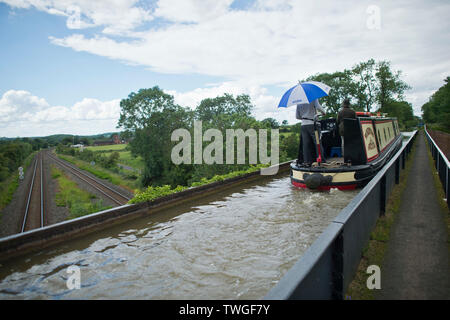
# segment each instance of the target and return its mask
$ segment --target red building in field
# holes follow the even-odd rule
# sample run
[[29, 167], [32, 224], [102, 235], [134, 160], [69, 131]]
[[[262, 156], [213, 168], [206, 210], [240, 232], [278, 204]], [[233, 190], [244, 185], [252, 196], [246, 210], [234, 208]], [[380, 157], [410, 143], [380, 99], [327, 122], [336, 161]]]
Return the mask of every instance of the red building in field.
[[95, 146], [112, 145], [117, 144], [121, 144], [122, 142], [120, 139], [119, 135], [116, 134], [112, 136], [112, 140], [98, 140], [93, 142], [94, 147]]

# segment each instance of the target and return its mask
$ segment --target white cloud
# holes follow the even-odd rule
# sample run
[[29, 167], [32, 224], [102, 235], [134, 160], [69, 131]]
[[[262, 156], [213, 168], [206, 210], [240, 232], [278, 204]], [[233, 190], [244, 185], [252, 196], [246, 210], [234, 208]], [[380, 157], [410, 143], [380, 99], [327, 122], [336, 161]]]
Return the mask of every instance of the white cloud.
[[[6, 0], [12, 7], [23, 8], [34, 7], [52, 14], [67, 15], [69, 28], [76, 28], [76, 12], [72, 8], [80, 8], [80, 28], [92, 26], [105, 26], [101, 33], [88, 37], [79, 31], [64, 38], [49, 37], [53, 44], [118, 60], [129, 64], [140, 65], [160, 73], [188, 74], [193, 73], [224, 78], [224, 83], [179, 93], [175, 88], [170, 88], [177, 100], [184, 101], [181, 105], [194, 104], [204, 97], [216, 96], [224, 92], [250, 94], [256, 107], [257, 117], [275, 116], [279, 119], [290, 111], [275, 110], [279, 98], [266, 94], [264, 87], [281, 85], [286, 88], [299, 80], [315, 73], [336, 71], [351, 67], [357, 63], [372, 58], [391, 61], [393, 70], [403, 70], [403, 79], [414, 88], [405, 95], [419, 115], [421, 106], [440, 85], [450, 69], [450, 18], [450, 3], [443, 1], [427, 1], [411, 0], [366, 2], [357, 0], [342, 2], [333, 1], [258, 0], [247, 10], [230, 10], [231, 0], [204, 1], [198, 0], [159, 0], [152, 8], [134, 0], [119, 0], [112, 2], [81, 0]], [[374, 4], [380, 8], [380, 30], [375, 30], [367, 28], [367, 22], [370, 17], [366, 8]], [[137, 27], [156, 17], [170, 22], [159, 25], [149, 25], [146, 30], [135, 31]], [[62, 109], [53, 113], [64, 117]], [[126, 36], [119, 40], [114, 35]]]
[[248, 94], [254, 107], [253, 114], [257, 120], [261, 120], [270, 117], [277, 119], [278, 121], [287, 120], [293, 123], [293, 108], [277, 108], [279, 102], [279, 98], [268, 94], [266, 89], [258, 86], [248, 86], [244, 84], [238, 84], [234, 82], [226, 82], [216, 86], [212, 86], [204, 88], [198, 88], [194, 90], [180, 93], [174, 90], [165, 90], [165, 92], [174, 96], [175, 103], [184, 106], [194, 108], [204, 99], [209, 98], [213, 98], [224, 95], [226, 92], [235, 96], [242, 94]]
[[26, 116], [30, 112], [37, 112], [49, 106], [45, 99], [40, 98], [32, 95], [28, 92], [23, 90], [10, 90], [5, 92], [0, 100], [0, 122], [10, 121], [14, 119], [21, 119]]
[[93, 134], [108, 131], [114, 131], [120, 114], [120, 99], [113, 100], [104, 102], [96, 99], [86, 98], [72, 106], [52, 106], [47, 103], [45, 99], [37, 97], [26, 91], [22, 90], [9, 90], [0, 98], [0, 136], [39, 136], [62, 133], [83, 134]]
[[189, 1], [169, 0], [159, 0], [154, 15], [175, 22], [198, 22], [213, 19], [223, 15], [227, 13], [229, 7], [234, 0], [193, 0]]
[[414, 87], [422, 83], [425, 78], [431, 80], [430, 85], [434, 86], [441, 81], [442, 73], [450, 69], [449, 51], [450, 21], [450, 4], [441, 2], [427, 3], [416, 1], [379, 2], [381, 25], [381, 30], [369, 30], [366, 23], [369, 17], [366, 11], [369, 4], [362, 2], [339, 2], [331, 1], [311, 2], [289, 1], [258, 1], [250, 11], [228, 9], [230, 1], [184, 1], [180, 4], [167, 0], [160, 0], [154, 14], [175, 22], [163, 28], [154, 28], [131, 35], [138, 38], [131, 41], [118, 41], [109, 37], [100, 35], [90, 38], [77, 34], [62, 38], [50, 38], [54, 44], [92, 53], [133, 64], [142, 65], [160, 73], [195, 73], [223, 77], [230, 81], [250, 83], [254, 86], [295, 83], [299, 79], [320, 72], [331, 72], [344, 69], [372, 57], [378, 60], [390, 60], [394, 69], [404, 70], [404, 79]]
[[149, 10], [136, 6], [137, 0], [92, 1], [93, 0], [1, 0], [14, 8], [27, 9], [33, 7], [39, 10], [55, 15], [66, 16], [67, 20], [66, 26], [70, 29], [81, 29], [99, 26], [104, 26], [103, 33], [108, 34], [123, 34], [132, 30], [145, 22], [154, 19]]

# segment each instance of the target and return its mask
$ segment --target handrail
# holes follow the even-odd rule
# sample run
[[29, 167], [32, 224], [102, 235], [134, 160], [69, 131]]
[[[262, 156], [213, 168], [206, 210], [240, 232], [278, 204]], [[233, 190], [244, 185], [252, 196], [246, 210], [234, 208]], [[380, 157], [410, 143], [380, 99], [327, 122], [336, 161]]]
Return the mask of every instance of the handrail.
[[448, 167], [450, 167], [450, 162], [447, 158], [446, 156], [439, 147], [438, 145], [431, 136], [428, 132], [425, 124], [425, 132], [427, 136], [434, 146], [443, 159], [447, 166]]
[[443, 186], [445, 194], [448, 208], [449, 207], [450, 209], [450, 162], [434, 140], [428, 132], [425, 124], [425, 129], [426, 137], [429, 142], [429, 147], [432, 154], [433, 159], [435, 160], [435, 164], [438, 175]]
[[272, 288], [264, 298], [269, 300], [288, 299], [343, 299], [346, 289], [353, 278], [360, 260], [363, 247], [367, 242], [379, 216], [384, 215], [386, 202], [394, 184], [398, 184], [400, 170], [405, 168], [406, 156], [410, 153], [412, 145], [417, 135], [417, 129], [408, 140], [393, 157], [338, 215], [278, 283], [275, 287]]

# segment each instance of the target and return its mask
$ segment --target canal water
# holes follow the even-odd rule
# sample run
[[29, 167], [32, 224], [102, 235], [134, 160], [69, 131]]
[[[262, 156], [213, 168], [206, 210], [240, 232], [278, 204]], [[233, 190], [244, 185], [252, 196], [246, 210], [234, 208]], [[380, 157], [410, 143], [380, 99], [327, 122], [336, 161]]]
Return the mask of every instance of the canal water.
[[[0, 299], [261, 299], [300, 257], [340, 211], [348, 204], [358, 191], [338, 191], [315, 192], [293, 187], [287, 175], [273, 178], [247, 184], [203, 198], [192, 203], [186, 203], [125, 223], [101, 231], [51, 248], [3, 263], [0, 267]], [[71, 282], [79, 273], [81, 289], [69, 289]], [[71, 273], [72, 266], [76, 266], [79, 272]]]

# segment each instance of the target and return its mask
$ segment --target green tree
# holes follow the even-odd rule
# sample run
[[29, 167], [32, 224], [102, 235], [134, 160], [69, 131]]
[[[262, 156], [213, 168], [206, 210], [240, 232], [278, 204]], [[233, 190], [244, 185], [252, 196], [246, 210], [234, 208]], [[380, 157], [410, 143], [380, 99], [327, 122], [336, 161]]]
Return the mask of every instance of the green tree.
[[133, 137], [130, 143], [131, 153], [142, 156], [145, 165], [142, 180], [143, 186], [154, 185], [172, 184], [168, 173], [176, 167], [171, 160], [171, 152], [172, 148], [175, 143], [171, 142], [171, 135], [174, 130], [181, 128], [191, 128], [192, 113], [187, 109], [175, 104], [173, 96], [163, 92], [159, 87], [156, 86], [150, 89], [141, 89], [136, 93], [132, 92], [127, 99], [123, 99], [120, 103], [121, 111], [118, 126], [124, 129], [127, 135]]
[[338, 71], [333, 73], [324, 73], [315, 75], [308, 78], [307, 81], [318, 81], [326, 84], [331, 87], [329, 95], [320, 99], [321, 103], [325, 108], [327, 112], [333, 115], [338, 113], [342, 103], [344, 99], [348, 98], [351, 99], [356, 100], [358, 84], [353, 80], [351, 71], [347, 70], [342, 71]]
[[223, 96], [219, 96], [215, 98], [207, 98], [202, 100], [195, 110], [195, 119], [203, 121], [203, 126], [216, 128], [224, 132], [229, 128], [239, 127], [245, 123], [248, 119], [252, 118], [251, 113], [253, 108], [249, 95], [239, 95], [235, 98], [233, 95], [225, 93]]
[[351, 72], [353, 76], [356, 80], [356, 91], [355, 95], [357, 100], [357, 104], [362, 107], [368, 112], [370, 112], [374, 103], [375, 103], [377, 94], [377, 80], [375, 75], [376, 71], [376, 64], [374, 59], [370, 59], [366, 62], [362, 62], [358, 64], [352, 68]]
[[[210, 178], [217, 174], [219, 175], [228, 173], [232, 171], [243, 170], [248, 168], [248, 138], [246, 142], [246, 164], [225, 164], [226, 154], [226, 129], [241, 129], [245, 131], [251, 128], [256, 130], [263, 127], [265, 128], [269, 125], [256, 120], [251, 114], [253, 107], [249, 95], [242, 95], [234, 96], [226, 93], [222, 96], [214, 98], [209, 98], [202, 100], [195, 110], [194, 115], [195, 119], [202, 121], [202, 127], [203, 133], [210, 128], [218, 129], [222, 133], [223, 153], [224, 164], [206, 164], [194, 165], [192, 168], [192, 174], [190, 182], [198, 181], [203, 178]], [[204, 142], [203, 147], [209, 144], [211, 142]], [[235, 157], [237, 157], [236, 144], [235, 145]]]
[[278, 121], [276, 119], [272, 118], [266, 118], [261, 121], [261, 122], [266, 125], [270, 128], [276, 129], [280, 127], [280, 125]]
[[280, 144], [280, 153], [283, 155], [280, 161], [286, 161], [294, 159], [296, 159], [298, 155], [299, 139], [299, 134], [295, 133], [293, 133], [283, 139], [282, 140]]
[[418, 124], [417, 119], [414, 117], [412, 105], [405, 101], [397, 101], [391, 100], [386, 102], [384, 106], [380, 111], [387, 114], [392, 117], [396, 117], [402, 130], [410, 129]]
[[423, 118], [426, 123], [435, 125], [441, 130], [448, 132], [450, 132], [450, 77], [448, 77], [444, 80], [445, 84], [438, 89], [430, 98], [429, 101], [422, 106]]
[[392, 72], [390, 62], [386, 61], [381, 61], [377, 63], [377, 67], [375, 75], [378, 83], [376, 91], [376, 100], [381, 111], [386, 105], [393, 101], [397, 100], [399, 101], [403, 99], [403, 95], [404, 91], [410, 89], [410, 86], [400, 79], [401, 71]]

